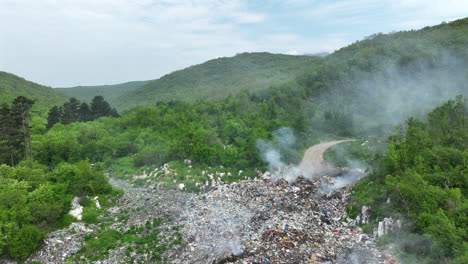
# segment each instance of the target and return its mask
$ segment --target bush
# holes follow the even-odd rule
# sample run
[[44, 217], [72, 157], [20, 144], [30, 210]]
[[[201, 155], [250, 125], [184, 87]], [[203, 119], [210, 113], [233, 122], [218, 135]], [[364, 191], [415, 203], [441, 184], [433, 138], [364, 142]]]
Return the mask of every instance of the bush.
[[66, 214], [61, 217], [56, 226], [56, 227], [60, 229], [61, 228], [65, 228], [69, 226], [72, 222], [74, 222], [78, 221], [75, 217], [69, 214]]
[[96, 209], [89, 207], [84, 207], [83, 210], [82, 216], [82, 220], [87, 224], [95, 224], [99, 222], [98, 219], [98, 213], [96, 210]]
[[41, 231], [36, 227], [32, 225], [28, 225], [21, 228], [18, 233], [14, 235], [12, 240], [9, 244], [8, 252], [13, 258], [20, 259], [25, 259], [32, 253], [36, 250], [39, 241], [44, 237], [45, 233]]

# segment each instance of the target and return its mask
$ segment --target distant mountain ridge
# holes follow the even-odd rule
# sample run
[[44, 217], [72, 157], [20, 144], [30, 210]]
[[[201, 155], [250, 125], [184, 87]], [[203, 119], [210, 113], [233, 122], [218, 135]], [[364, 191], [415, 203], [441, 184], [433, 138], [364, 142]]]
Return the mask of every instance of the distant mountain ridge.
[[94, 96], [98, 95], [102, 95], [107, 100], [111, 101], [115, 100], [118, 96], [127, 91], [139, 88], [151, 81], [133, 81], [119, 84], [111, 85], [86, 86], [79, 86], [67, 88], [55, 88], [55, 89], [68, 95], [86, 101], [90, 101]]

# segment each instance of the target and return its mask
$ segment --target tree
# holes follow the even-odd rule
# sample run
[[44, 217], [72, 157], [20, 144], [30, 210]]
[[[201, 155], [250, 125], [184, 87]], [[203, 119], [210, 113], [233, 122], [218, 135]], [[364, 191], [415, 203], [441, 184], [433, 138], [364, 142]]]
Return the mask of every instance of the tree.
[[19, 130], [23, 137], [23, 142], [24, 154], [25, 158], [31, 160], [33, 159], [32, 154], [32, 148], [30, 127], [29, 123], [31, 118], [30, 111], [35, 102], [35, 101], [28, 98], [22, 96], [18, 96], [18, 97], [14, 99], [11, 110], [11, 116], [14, 122], [15, 127]]
[[62, 107], [54, 106], [49, 111], [47, 120], [48, 122], [46, 126], [47, 129], [49, 129], [54, 125], [57, 123], [61, 122], [61, 120], [63, 113], [63, 109]]
[[85, 122], [93, 120], [93, 118], [92, 113], [90, 108], [86, 102], [84, 102], [80, 105], [79, 110], [79, 116], [80, 120], [79, 121]]
[[119, 113], [117, 111], [115, 108], [112, 108], [110, 112], [109, 116], [116, 117], [120, 117]]
[[12, 166], [14, 166], [17, 159], [17, 154], [18, 144], [21, 143], [21, 140], [17, 140], [18, 138], [18, 132], [15, 128], [13, 120], [11, 117], [11, 108], [7, 104], [3, 104], [0, 108], [0, 163], [8, 163]]
[[62, 123], [64, 124], [68, 124], [79, 121], [80, 119], [80, 115], [79, 111], [80, 105], [79, 101], [75, 98], [73, 97], [69, 99], [69, 101], [64, 104], [63, 109]]
[[104, 100], [103, 96], [96, 96], [92, 99], [91, 104], [91, 111], [93, 118], [94, 119], [98, 119], [99, 117], [106, 116], [110, 116], [112, 110], [108, 102]]

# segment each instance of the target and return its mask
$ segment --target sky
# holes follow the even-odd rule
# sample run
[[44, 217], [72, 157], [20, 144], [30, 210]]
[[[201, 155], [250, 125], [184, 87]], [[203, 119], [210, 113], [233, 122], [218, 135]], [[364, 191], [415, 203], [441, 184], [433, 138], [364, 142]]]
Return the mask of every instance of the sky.
[[156, 79], [171, 72], [215, 58], [233, 56], [238, 53], [262, 51], [295, 55], [323, 52], [331, 52], [375, 33], [417, 29], [450, 21], [468, 16], [468, 0], [308, 0], [265, 0], [261, 1], [247, 0], [168, 0], [0, 0], [0, 70], [15, 74], [34, 82], [53, 87], [113, 84], [131, 81]]

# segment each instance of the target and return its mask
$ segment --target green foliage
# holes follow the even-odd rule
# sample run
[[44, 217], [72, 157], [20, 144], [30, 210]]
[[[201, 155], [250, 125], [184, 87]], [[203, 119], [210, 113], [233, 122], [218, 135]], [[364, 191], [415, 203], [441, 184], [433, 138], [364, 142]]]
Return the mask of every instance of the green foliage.
[[99, 213], [98, 212], [95, 208], [89, 207], [84, 207], [83, 209], [82, 218], [83, 222], [84, 222], [87, 224], [97, 224], [99, 221], [98, 217]]
[[87, 255], [91, 261], [94, 261], [105, 258], [107, 251], [114, 248], [117, 246], [117, 243], [122, 236], [121, 233], [113, 229], [106, 229], [108, 230], [103, 230], [96, 234], [92, 234], [88, 237], [84, 246], [80, 249], [80, 253]]
[[63, 114], [63, 109], [62, 107], [54, 106], [49, 110], [47, 120], [47, 124], [46, 128], [49, 129], [54, 125], [60, 122]]
[[80, 103], [76, 98], [72, 97], [71, 97], [68, 102], [64, 103], [63, 108], [63, 114], [61, 118], [61, 122], [64, 124], [67, 124], [79, 121], [81, 119], [80, 116]]
[[[87, 262], [103, 259], [108, 255], [108, 251], [117, 247], [125, 248], [125, 256], [123, 261], [129, 263], [133, 262], [131, 256], [133, 251], [139, 254], [147, 254], [152, 260], [158, 262], [165, 260], [162, 256], [164, 252], [170, 248], [182, 245], [182, 235], [177, 231], [180, 226], [168, 226], [169, 221], [161, 218], [148, 219], [144, 226], [138, 227], [132, 225], [127, 231], [119, 231], [108, 227], [113, 222], [103, 219], [100, 230], [85, 237], [85, 244], [72, 259], [78, 261], [83, 261], [83, 257]], [[130, 212], [126, 211], [122, 211], [122, 217], [119, 221], [129, 218]], [[160, 230], [166, 230], [164, 235]]]
[[142, 86], [123, 93], [111, 103], [121, 109], [127, 108], [138, 105], [151, 105], [158, 101], [167, 102], [173, 100], [177, 100], [194, 102], [198, 100], [208, 98], [215, 99], [224, 98], [231, 94], [234, 95], [244, 90], [255, 91], [263, 90], [271, 86], [288, 82], [294, 79], [298, 73], [302, 71], [304, 67], [309, 67], [320, 61], [322, 58], [306, 56], [294, 56], [277, 54], [261, 53], [242, 53], [230, 58], [220, 58], [208, 61], [202, 64], [189, 67], [164, 76], [159, 79], [147, 82]]
[[36, 227], [32, 225], [22, 226], [16, 233], [13, 233], [13, 240], [9, 241], [8, 252], [12, 257], [19, 259], [24, 259], [34, 252], [38, 245], [38, 243], [44, 236], [44, 232], [41, 231]]
[[[391, 136], [388, 152], [381, 160], [379, 169], [372, 174], [370, 178], [363, 180], [354, 187], [354, 207], [365, 204], [373, 207], [372, 215], [376, 220], [395, 213], [398, 217], [403, 216], [411, 222], [413, 232], [422, 233], [434, 241], [423, 247], [409, 245], [402, 251], [409, 255], [428, 253], [425, 259], [418, 258], [421, 263], [441, 263], [454, 258], [456, 263], [465, 258], [468, 239], [467, 227], [468, 183], [468, 153], [466, 149], [468, 130], [468, 116], [467, 99], [459, 95], [455, 100], [451, 100], [436, 108], [428, 114], [428, 122], [423, 122], [413, 118], [408, 119], [405, 124], [397, 128], [397, 134]], [[393, 204], [386, 204], [386, 198], [391, 198]], [[437, 249], [437, 251], [428, 250], [427, 247]]]
[[[45, 233], [59, 227], [66, 227], [76, 218], [66, 214], [70, 209], [71, 201], [74, 195], [86, 196], [103, 195], [107, 194], [110, 196], [122, 194], [117, 190], [113, 191], [103, 174], [84, 161], [74, 164], [62, 163], [50, 172], [44, 166], [34, 163], [26, 162], [27, 166], [19, 165], [15, 167], [0, 164], [0, 254], [7, 254], [14, 259], [25, 259], [37, 248], [39, 243], [44, 237]], [[85, 207], [83, 217], [86, 222], [92, 223], [96, 222], [97, 212], [94, 208]]]
[[[36, 137], [36, 152], [42, 163], [52, 165], [63, 161], [74, 162], [87, 158], [92, 162], [103, 162], [107, 166], [117, 167], [120, 174], [133, 173], [137, 168], [147, 166], [159, 166], [172, 160], [190, 159], [196, 164], [206, 166], [221, 166], [243, 169], [263, 166], [254, 143], [260, 138], [267, 139], [271, 137], [271, 132], [283, 126], [296, 127], [298, 134], [304, 133], [309, 129], [304, 123], [304, 104], [296, 98], [289, 99], [291, 91], [289, 86], [276, 88], [275, 93], [253, 94], [245, 93], [218, 101], [202, 101], [195, 103], [172, 102], [159, 104], [151, 107], [136, 108], [126, 113], [120, 118], [104, 118], [91, 122], [70, 124], [66, 126], [56, 125], [45, 134]], [[282, 104], [276, 103], [285, 100]]]

